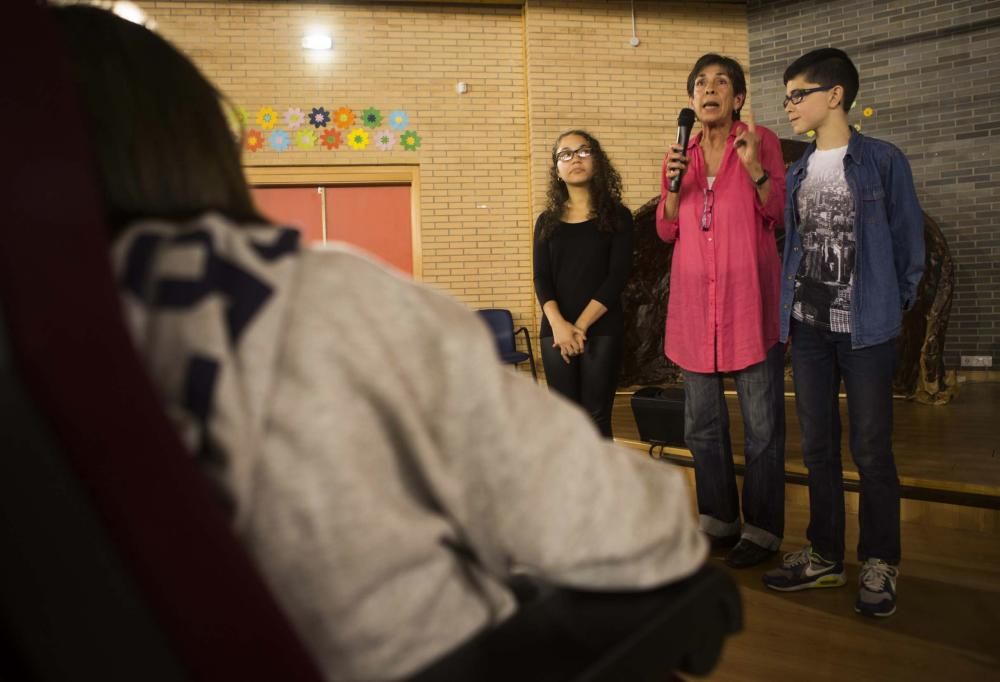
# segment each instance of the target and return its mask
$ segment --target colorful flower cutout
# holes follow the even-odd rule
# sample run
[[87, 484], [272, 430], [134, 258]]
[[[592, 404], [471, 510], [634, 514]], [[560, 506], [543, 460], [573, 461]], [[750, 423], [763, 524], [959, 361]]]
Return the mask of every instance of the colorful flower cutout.
[[249, 117], [248, 113], [244, 107], [240, 105], [236, 105], [229, 109], [233, 118], [237, 124], [241, 127], [245, 126], [248, 123]]
[[355, 123], [356, 118], [354, 113], [349, 107], [340, 107], [334, 114], [333, 121], [336, 126], [341, 129], [347, 129]]
[[391, 128], [401, 131], [405, 130], [408, 125], [409, 121], [407, 114], [401, 110], [391, 112], [388, 118], [388, 123]]
[[331, 119], [330, 112], [322, 107], [312, 109], [309, 115], [309, 122], [316, 128], [322, 128], [328, 125]]
[[279, 129], [272, 132], [268, 137], [268, 144], [273, 151], [278, 152], [283, 152], [287, 150], [291, 143], [290, 135], [284, 130]]
[[369, 142], [369, 133], [362, 128], [356, 128], [348, 134], [347, 140], [349, 145], [354, 149], [359, 151], [365, 149]]
[[422, 139], [416, 131], [408, 130], [401, 135], [400, 140], [403, 147], [406, 151], [415, 151], [421, 146]]
[[364, 126], [370, 129], [374, 129], [381, 125], [383, 118], [382, 114], [377, 108], [369, 107], [364, 110], [362, 114], [362, 122]]
[[256, 122], [265, 130], [269, 130], [273, 129], [278, 120], [278, 114], [274, 109], [268, 106], [264, 106], [258, 111], [256, 117]]
[[252, 152], [260, 151], [264, 147], [265, 139], [263, 133], [256, 129], [252, 129], [247, 132], [245, 140], [245, 145], [248, 150]]
[[295, 138], [295, 143], [296, 147], [302, 150], [309, 150], [315, 147], [316, 143], [316, 136], [312, 130], [306, 129], [296, 133]]
[[378, 149], [384, 151], [388, 151], [392, 149], [396, 143], [398, 139], [397, 133], [388, 128], [384, 128], [374, 133], [375, 144]]
[[874, 112], [873, 108], [869, 107], [865, 107], [862, 112], [864, 116], [864, 117], [868, 118], [872, 116]]
[[340, 131], [334, 128], [327, 128], [322, 131], [320, 135], [319, 141], [326, 149], [333, 150], [338, 149], [342, 143], [342, 136]]
[[306, 119], [305, 113], [300, 108], [294, 107], [286, 110], [284, 117], [285, 127], [290, 130], [297, 130], [305, 123]]

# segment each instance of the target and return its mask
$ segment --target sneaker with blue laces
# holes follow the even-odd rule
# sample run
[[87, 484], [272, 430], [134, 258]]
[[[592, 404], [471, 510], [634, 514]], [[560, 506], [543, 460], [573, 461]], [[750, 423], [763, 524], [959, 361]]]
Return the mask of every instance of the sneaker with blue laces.
[[861, 568], [859, 580], [859, 590], [855, 608], [858, 613], [869, 616], [884, 617], [892, 615], [896, 609], [896, 583], [898, 575], [898, 568], [879, 559], [869, 557]]
[[785, 554], [781, 567], [765, 572], [762, 577], [764, 584], [771, 589], [782, 591], [796, 591], [815, 588], [837, 587], [846, 584], [846, 578], [842, 561], [827, 561], [814, 551], [810, 545], [799, 551]]

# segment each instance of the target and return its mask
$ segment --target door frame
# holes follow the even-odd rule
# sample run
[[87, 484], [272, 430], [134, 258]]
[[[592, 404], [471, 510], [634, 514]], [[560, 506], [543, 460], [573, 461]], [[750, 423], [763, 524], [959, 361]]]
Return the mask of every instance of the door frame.
[[412, 271], [413, 279], [422, 279], [422, 253], [420, 219], [421, 212], [420, 199], [420, 182], [419, 165], [384, 165], [320, 166], [304, 165], [282, 166], [269, 165], [265, 166], [243, 166], [250, 185], [262, 187], [298, 186], [361, 185], [410, 185], [410, 204]]

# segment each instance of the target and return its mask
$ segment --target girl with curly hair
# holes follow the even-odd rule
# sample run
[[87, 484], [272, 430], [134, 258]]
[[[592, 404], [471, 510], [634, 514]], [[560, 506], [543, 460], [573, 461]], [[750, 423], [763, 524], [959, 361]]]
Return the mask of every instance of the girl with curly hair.
[[631, 270], [633, 218], [621, 199], [621, 178], [596, 139], [583, 130], [571, 130], [560, 135], [553, 147], [546, 208], [537, 218], [534, 236], [534, 284], [543, 315], [540, 333], [543, 365], [550, 388], [585, 408], [606, 438], [612, 438], [611, 411], [622, 362], [623, 316], [621, 294]]

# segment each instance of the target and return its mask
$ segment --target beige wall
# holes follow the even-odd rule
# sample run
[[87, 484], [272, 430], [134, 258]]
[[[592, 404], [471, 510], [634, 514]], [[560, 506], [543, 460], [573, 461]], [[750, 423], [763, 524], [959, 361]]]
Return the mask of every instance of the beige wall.
[[[159, 24], [159, 31], [186, 51], [234, 102], [246, 108], [251, 118], [262, 105], [276, 109], [349, 106], [359, 113], [365, 108], [404, 109], [424, 141], [419, 151], [325, 150], [245, 153], [247, 165], [420, 164], [422, 279], [450, 292], [471, 306], [511, 308], [517, 323], [537, 329], [537, 313], [531, 279], [531, 229], [544, 197], [550, 146], [560, 129], [586, 127], [600, 139], [623, 175], [627, 203], [634, 209], [658, 193], [658, 173], [664, 147], [673, 134], [678, 109], [685, 104], [684, 81], [691, 63], [705, 51], [721, 51], [746, 63], [748, 52], [745, 11], [742, 5], [635, 1], [639, 48], [630, 48], [631, 22], [628, 0], [530, 0], [523, 6], [292, 2], [178, 2], [163, 0], [141, 4]], [[333, 52], [319, 55], [300, 49], [301, 36], [311, 27], [323, 28], [334, 38]], [[455, 94], [456, 82], [468, 82], [468, 94]]]

